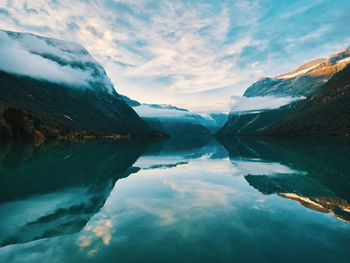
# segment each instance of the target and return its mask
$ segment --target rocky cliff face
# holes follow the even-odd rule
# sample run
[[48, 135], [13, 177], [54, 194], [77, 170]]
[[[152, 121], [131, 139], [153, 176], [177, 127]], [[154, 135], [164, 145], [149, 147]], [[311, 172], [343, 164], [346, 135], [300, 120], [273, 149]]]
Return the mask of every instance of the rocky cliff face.
[[[33, 139], [35, 132], [47, 137], [110, 136], [151, 136], [156, 134], [117, 93], [101, 65], [96, 62], [83, 47], [78, 44], [39, 36], [31, 34], [4, 31], [0, 31], [0, 41], [2, 61], [0, 68], [0, 128], [0, 137], [15, 138], [24, 138]], [[9, 110], [12, 114], [17, 111], [17, 123], [9, 122], [3, 114]]]
[[334, 74], [345, 68], [350, 62], [350, 47], [348, 47], [334, 54], [327, 59], [323, 58], [313, 60], [301, 66], [294, 70], [272, 78], [261, 78], [247, 89], [244, 95], [248, 97], [274, 95], [279, 96], [308, 96], [324, 85]]

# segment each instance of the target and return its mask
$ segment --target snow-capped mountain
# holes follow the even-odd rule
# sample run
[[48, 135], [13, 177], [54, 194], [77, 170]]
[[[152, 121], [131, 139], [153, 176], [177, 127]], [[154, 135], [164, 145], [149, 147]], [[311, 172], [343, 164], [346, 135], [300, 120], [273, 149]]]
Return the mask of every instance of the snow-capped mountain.
[[[154, 134], [153, 130], [129, 107], [114, 89], [113, 85], [101, 65], [93, 59], [86, 49], [76, 43], [38, 36], [33, 34], [13, 32], [0, 30], [0, 55], [1, 59], [0, 70], [0, 112], [3, 116], [0, 120], [0, 136], [5, 137], [31, 137], [38, 132], [47, 137], [69, 136], [73, 134], [82, 135], [147, 135]], [[20, 127], [15, 128], [10, 119], [14, 119], [14, 115], [21, 119]]]
[[313, 60], [301, 66], [294, 70], [272, 78], [265, 77], [260, 79], [252, 85], [245, 91], [244, 96], [249, 97], [273, 95], [278, 96], [308, 96], [322, 86], [336, 73], [344, 69], [346, 65], [350, 63], [350, 46], [332, 55], [328, 58], [321, 58]]

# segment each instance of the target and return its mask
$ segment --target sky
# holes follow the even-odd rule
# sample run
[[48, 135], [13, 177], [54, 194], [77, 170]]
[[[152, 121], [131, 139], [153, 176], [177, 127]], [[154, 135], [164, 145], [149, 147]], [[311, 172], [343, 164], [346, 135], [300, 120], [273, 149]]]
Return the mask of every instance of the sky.
[[198, 111], [205, 110], [220, 111], [228, 109], [232, 99], [242, 95], [247, 87], [263, 76], [275, 76], [288, 71], [314, 58], [325, 57], [350, 45], [350, 0], [292, 0], [259, 0], [255, 1], [203, 0], [166, 0], [104, 0], [77, 0], [73, 1], [63, 0], [42, 1], [0, 0], [0, 29], [32, 33], [77, 42], [84, 46], [90, 53], [105, 69], [117, 92], [144, 103], [163, 103]]

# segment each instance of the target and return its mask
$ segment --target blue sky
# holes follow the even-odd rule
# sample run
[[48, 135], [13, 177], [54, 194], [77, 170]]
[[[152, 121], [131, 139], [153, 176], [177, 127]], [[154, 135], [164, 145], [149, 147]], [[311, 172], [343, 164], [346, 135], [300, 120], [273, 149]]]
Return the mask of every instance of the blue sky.
[[139, 101], [149, 103], [167, 103], [195, 110], [227, 110], [231, 96], [240, 96], [248, 86], [262, 76], [273, 76], [286, 72], [311, 59], [328, 56], [332, 53], [350, 45], [350, 0], [320, 0], [306, 1], [290, 0], [232, 1], [227, 0], [161, 1], [112, 0], [106, 1], [77, 0], [27, 1], [18, 0], [12, 1], [0, 0], [0, 28], [9, 30], [30, 32], [56, 38], [79, 42], [104, 66], [117, 91]]

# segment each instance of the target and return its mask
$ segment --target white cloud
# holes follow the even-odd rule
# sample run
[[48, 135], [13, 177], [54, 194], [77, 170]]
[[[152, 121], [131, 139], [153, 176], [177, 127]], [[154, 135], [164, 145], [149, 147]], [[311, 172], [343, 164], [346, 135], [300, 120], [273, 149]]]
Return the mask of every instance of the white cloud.
[[32, 54], [22, 48], [18, 42], [10, 39], [5, 32], [0, 32], [0, 54], [1, 60], [0, 69], [4, 71], [20, 75], [30, 76], [36, 78], [57, 82], [65, 82], [72, 83], [76, 85], [87, 85], [86, 79], [88, 79], [89, 75], [82, 72], [79, 74], [69, 67], [59, 66], [57, 64], [38, 55]]
[[205, 126], [216, 126], [216, 121], [207, 114], [199, 114], [192, 112], [173, 109], [163, 108], [155, 108], [149, 105], [146, 105], [142, 104], [142, 105], [134, 107], [133, 108], [138, 114], [138, 115], [142, 117], [155, 118], [159, 118], [164, 120], [169, 119], [174, 120], [178, 120], [186, 122], [201, 124]]
[[[64, 83], [82, 88], [91, 87], [90, 82], [102, 82], [105, 87], [111, 90], [112, 86], [109, 80], [103, 73], [101, 68], [100, 76], [96, 77], [92, 69], [87, 66], [83, 68], [74, 67], [69, 63], [80, 63], [84, 66], [87, 62], [92, 63], [96, 63], [88, 53], [78, 44], [70, 42], [65, 42], [53, 39], [42, 39], [30, 34], [23, 34], [18, 36], [14, 35], [10, 35], [4, 31], [0, 31], [0, 55], [1, 59], [0, 70], [18, 75], [27, 76], [39, 79], [43, 79], [52, 82]], [[60, 64], [47, 56], [56, 57], [65, 63]]]
[[140, 105], [132, 108], [142, 117], [158, 117], [167, 118], [186, 117], [192, 115], [190, 112], [177, 110], [173, 109], [165, 109], [155, 108], [148, 105]]
[[232, 101], [231, 112], [259, 111], [269, 109], [275, 109], [288, 104], [294, 101], [304, 99], [304, 97], [277, 97], [273, 96], [255, 97], [248, 97], [232, 96]]

